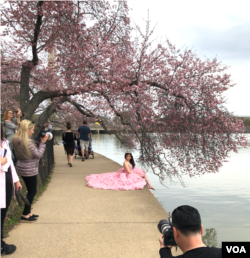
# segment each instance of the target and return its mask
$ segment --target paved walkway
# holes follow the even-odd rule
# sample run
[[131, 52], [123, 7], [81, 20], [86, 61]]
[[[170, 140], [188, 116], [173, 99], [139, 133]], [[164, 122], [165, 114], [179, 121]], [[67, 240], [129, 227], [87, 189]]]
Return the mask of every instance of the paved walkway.
[[89, 258], [138, 258], [148, 258], [159, 257], [159, 246], [158, 239], [160, 235], [157, 228], [157, 224], [160, 219], [167, 218], [167, 214], [160, 204], [146, 187], [142, 190], [130, 191], [118, 191], [94, 189], [87, 187], [85, 177], [92, 173], [100, 173], [116, 171], [120, 168], [120, 165], [102, 155], [96, 154], [94, 160], [90, 159], [82, 162], [80, 158], [73, 160], [73, 168], [68, 167], [65, 155], [62, 146], [55, 146], [55, 167], [52, 179], [47, 189], [39, 199], [33, 206], [32, 213], [41, 215], [37, 222], [23, 222], [10, 232], [6, 242], [17, 245], [17, 251], [7, 257], [28, 258], [38, 258], [42, 257], [51, 258], [76, 258], [80, 257]]

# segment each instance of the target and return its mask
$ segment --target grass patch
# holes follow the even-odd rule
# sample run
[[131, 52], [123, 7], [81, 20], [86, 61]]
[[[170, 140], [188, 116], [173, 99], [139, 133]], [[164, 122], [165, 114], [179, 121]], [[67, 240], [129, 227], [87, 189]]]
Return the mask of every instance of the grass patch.
[[[12, 230], [16, 224], [17, 225], [20, 221], [20, 218], [22, 214], [24, 208], [24, 204], [21, 208], [18, 204], [17, 201], [12, 198], [10, 205], [7, 212], [4, 224], [3, 232], [3, 236], [6, 237], [8, 236], [8, 232]], [[38, 199], [46, 189], [48, 185], [51, 180], [51, 176], [53, 173], [53, 169], [50, 174], [46, 179], [45, 184], [43, 185], [39, 174], [38, 173], [37, 180], [37, 193], [32, 204], [33, 205]], [[22, 191], [25, 195], [27, 194], [27, 190], [24, 182], [22, 178], [23, 177], [19, 177], [20, 182], [22, 186]]]

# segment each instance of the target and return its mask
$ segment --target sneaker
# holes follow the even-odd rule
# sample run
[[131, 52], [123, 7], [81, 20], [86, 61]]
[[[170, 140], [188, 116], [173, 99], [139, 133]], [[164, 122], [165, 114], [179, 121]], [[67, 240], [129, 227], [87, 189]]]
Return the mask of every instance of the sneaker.
[[72, 167], [72, 163], [69, 163], [69, 167]]
[[82, 161], [85, 161], [84, 157], [83, 159], [82, 157]]
[[7, 254], [5, 255], [11, 254], [16, 250], [16, 246], [14, 245], [9, 245], [5, 243], [4, 244], [3, 248], [2, 246], [1, 249], [1, 254]]
[[86, 159], [88, 159], [88, 156], [86, 156]]

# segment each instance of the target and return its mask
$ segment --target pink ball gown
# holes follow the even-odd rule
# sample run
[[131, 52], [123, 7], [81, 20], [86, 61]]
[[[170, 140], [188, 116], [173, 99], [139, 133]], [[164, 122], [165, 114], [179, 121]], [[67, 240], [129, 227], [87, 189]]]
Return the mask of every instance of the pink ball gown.
[[146, 184], [146, 183], [145, 179], [140, 176], [144, 177], [145, 173], [139, 168], [135, 167], [132, 170], [132, 166], [133, 165], [129, 164], [131, 172], [136, 174], [134, 174], [128, 173], [125, 169], [124, 167], [120, 169], [116, 172], [112, 172], [100, 174], [91, 174], [91, 175], [84, 178], [88, 181], [87, 185], [92, 188], [111, 190], [134, 190], [143, 189], [143, 188]]

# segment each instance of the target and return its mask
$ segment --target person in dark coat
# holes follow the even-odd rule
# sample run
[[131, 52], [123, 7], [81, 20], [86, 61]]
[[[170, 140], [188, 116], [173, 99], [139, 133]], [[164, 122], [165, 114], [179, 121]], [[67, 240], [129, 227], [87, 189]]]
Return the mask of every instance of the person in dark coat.
[[67, 122], [66, 127], [67, 128], [66, 132], [64, 132], [62, 136], [62, 140], [64, 143], [64, 147], [67, 154], [67, 158], [68, 164], [71, 168], [72, 167], [73, 153], [74, 155], [75, 146], [76, 134], [71, 131], [71, 123], [69, 122]]

